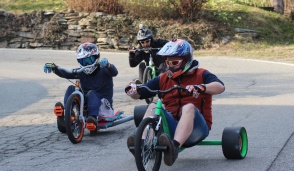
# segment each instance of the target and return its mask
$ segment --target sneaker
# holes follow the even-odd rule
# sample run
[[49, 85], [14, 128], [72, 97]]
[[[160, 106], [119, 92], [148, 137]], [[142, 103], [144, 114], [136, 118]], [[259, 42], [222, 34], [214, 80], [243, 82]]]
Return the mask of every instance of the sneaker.
[[135, 79], [134, 83], [135, 81], [135, 85], [136, 84], [140, 86], [142, 83], [139, 79]]
[[164, 152], [164, 160], [165, 164], [169, 166], [173, 165], [173, 164], [177, 158], [178, 156], [179, 147], [175, 147], [174, 143], [173, 142], [167, 135], [168, 134], [161, 134], [159, 138], [158, 142], [160, 146], [167, 146], [167, 150], [165, 151]]
[[87, 129], [89, 129], [91, 131], [96, 131], [97, 129], [97, 119], [95, 117], [91, 116], [90, 115], [87, 119]]
[[135, 144], [135, 137], [136, 136], [132, 135], [128, 137], [127, 141], [127, 145], [129, 150], [133, 155], [135, 158], [135, 148], [134, 150]]

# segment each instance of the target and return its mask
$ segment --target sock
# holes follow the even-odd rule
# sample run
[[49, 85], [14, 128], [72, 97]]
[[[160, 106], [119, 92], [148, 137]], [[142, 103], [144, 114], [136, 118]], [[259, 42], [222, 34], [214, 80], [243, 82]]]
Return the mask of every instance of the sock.
[[173, 142], [175, 146], [175, 147], [179, 147], [180, 145], [181, 144], [177, 141], [175, 140], [173, 140]]

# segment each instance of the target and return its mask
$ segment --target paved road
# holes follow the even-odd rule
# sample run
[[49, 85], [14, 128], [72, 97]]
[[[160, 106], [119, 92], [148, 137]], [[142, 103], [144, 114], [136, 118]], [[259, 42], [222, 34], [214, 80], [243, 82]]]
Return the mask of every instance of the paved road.
[[[101, 130], [97, 136], [90, 136], [87, 131], [81, 143], [74, 145], [70, 142], [65, 134], [59, 133], [56, 127], [56, 118], [53, 113], [53, 106], [58, 101], [62, 101], [64, 92], [70, 82], [55, 75], [43, 73], [43, 63], [53, 61], [58, 65], [70, 68], [76, 67], [77, 63], [73, 56], [74, 52], [62, 51], [0, 49], [0, 110], [0, 171], [24, 171], [39, 170], [46, 171], [69, 170], [73, 171], [94, 170], [102, 171], [106, 170], [125, 171], [136, 170], [134, 159], [127, 149], [126, 144], [127, 137], [135, 127], [132, 121], [105, 130]], [[213, 97], [214, 109], [213, 127], [208, 139], [221, 139], [222, 129], [229, 126], [243, 126], [247, 129], [249, 141], [249, 149], [247, 157], [243, 160], [226, 160], [222, 153], [221, 146], [197, 146], [183, 151], [174, 165], [168, 168], [163, 162], [160, 170], [178, 170], [189, 171], [193, 170], [256, 171], [283, 171], [294, 170], [294, 138], [293, 134], [294, 128], [294, 64], [288, 64], [220, 57], [198, 57], [200, 67], [204, 67], [216, 74], [225, 82], [226, 89], [224, 93]], [[125, 85], [131, 80], [137, 77], [137, 68], [128, 68], [127, 53], [102, 53], [101, 57], [107, 57], [109, 61], [117, 66], [119, 74], [114, 80], [115, 87], [114, 108], [124, 110], [126, 115], [132, 114], [134, 105], [144, 104], [144, 101], [130, 99], [123, 92]]]

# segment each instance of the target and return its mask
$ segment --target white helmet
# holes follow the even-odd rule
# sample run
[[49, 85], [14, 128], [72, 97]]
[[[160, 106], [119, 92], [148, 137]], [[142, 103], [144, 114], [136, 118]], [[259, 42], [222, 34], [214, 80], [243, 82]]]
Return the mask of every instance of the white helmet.
[[[90, 65], [94, 63], [98, 62], [100, 55], [99, 49], [98, 49], [97, 45], [93, 44], [94, 43], [90, 43], [86, 42], [88, 43], [84, 43], [79, 46], [76, 52], [76, 57], [78, 62], [80, 63], [81, 67], [86, 67], [84, 66]], [[83, 72], [89, 75], [90, 74], [94, 72], [97, 67], [98, 66], [92, 66], [94, 67], [85, 68]]]

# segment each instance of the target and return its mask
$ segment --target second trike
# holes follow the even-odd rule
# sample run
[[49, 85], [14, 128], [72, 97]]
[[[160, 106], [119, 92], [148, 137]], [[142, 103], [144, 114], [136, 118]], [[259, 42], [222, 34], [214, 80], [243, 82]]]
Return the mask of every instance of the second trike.
[[[96, 134], [98, 129], [105, 129], [128, 121], [133, 120], [133, 115], [124, 116], [126, 117], [120, 116], [124, 113], [122, 111], [118, 111], [111, 117], [98, 117], [98, 121], [97, 126], [92, 123], [87, 123], [86, 120], [88, 116], [87, 107], [87, 103], [85, 99], [84, 94], [80, 86], [80, 80], [77, 78], [74, 84], [75, 86], [75, 91], [69, 96], [66, 102], [66, 106], [63, 107], [62, 103], [58, 102], [54, 108], [54, 113], [57, 117], [57, 124], [58, 130], [62, 133], [66, 133], [70, 141], [74, 144], [81, 142], [84, 134], [85, 128], [87, 128], [90, 132], [90, 134]], [[77, 69], [67, 70], [67, 72], [77, 73], [81, 73], [85, 68], [92, 67], [99, 64], [93, 64]], [[48, 65], [49, 68], [52, 63], [47, 63], [44, 65]]]

